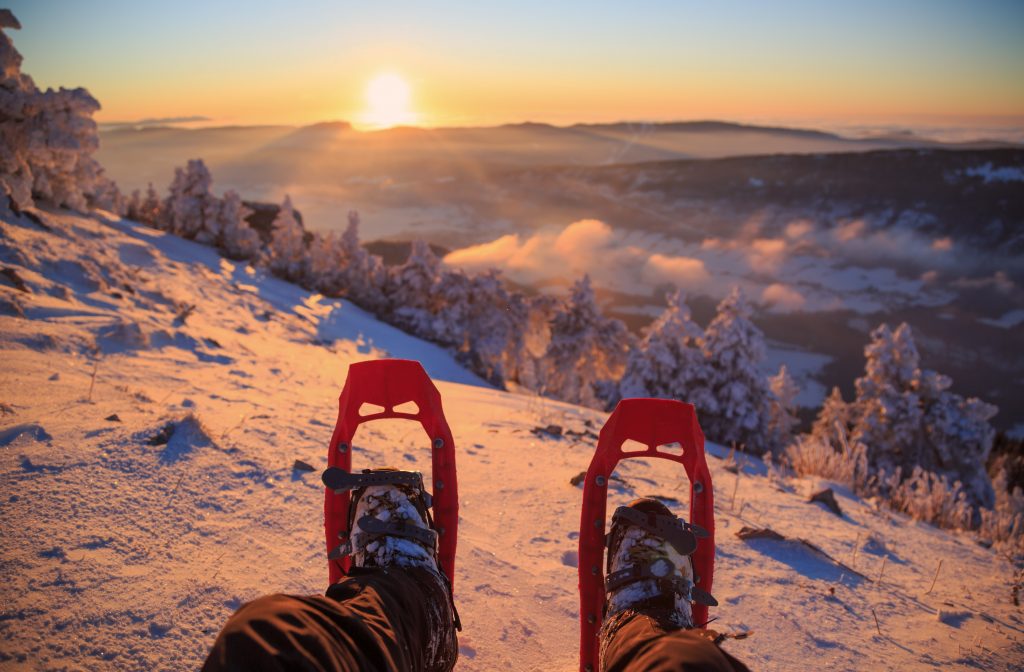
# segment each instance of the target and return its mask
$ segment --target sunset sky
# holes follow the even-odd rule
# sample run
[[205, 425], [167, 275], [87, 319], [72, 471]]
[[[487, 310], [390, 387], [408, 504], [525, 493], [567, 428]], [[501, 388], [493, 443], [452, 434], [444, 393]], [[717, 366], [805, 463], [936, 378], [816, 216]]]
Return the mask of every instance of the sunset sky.
[[1024, 118], [1024, 1], [862, 0], [857, 2], [696, 0], [645, 1], [608, 3], [522, 0], [514, 2], [342, 2], [327, 0], [285, 3], [178, 0], [174, 2], [21, 0], [7, 3], [24, 27], [11, 33], [25, 59], [24, 68], [40, 86], [86, 86], [102, 103], [99, 121], [201, 116], [216, 124], [303, 123], [341, 119], [363, 124], [481, 125], [528, 120], [554, 122], [715, 118], [748, 121], [811, 121], [876, 124], [922, 118], [1017, 124]]

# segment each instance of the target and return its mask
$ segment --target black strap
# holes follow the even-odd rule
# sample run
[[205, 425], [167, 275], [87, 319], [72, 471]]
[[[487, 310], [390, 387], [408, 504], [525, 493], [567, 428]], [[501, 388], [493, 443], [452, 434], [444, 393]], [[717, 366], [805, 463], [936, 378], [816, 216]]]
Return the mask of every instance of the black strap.
[[404, 485], [423, 488], [422, 474], [419, 472], [390, 470], [386, 471], [377, 471], [354, 474], [337, 467], [330, 467], [322, 473], [322, 480], [325, 486], [331, 489], [337, 494], [356, 488], [380, 485]]
[[646, 513], [627, 506], [619, 506], [612, 517], [613, 525], [617, 522], [639, 527], [656, 536], [668, 542], [680, 555], [690, 555], [697, 550], [697, 537], [704, 538], [710, 536], [706, 530], [698, 525], [687, 523], [674, 516], [650, 512]]
[[671, 590], [677, 594], [686, 597], [691, 601], [707, 606], [718, 606], [717, 600], [710, 594], [697, 587], [690, 581], [675, 573], [676, 567], [668, 558], [661, 558], [651, 562], [640, 562], [624, 569], [613, 572], [606, 577], [605, 584], [605, 592], [613, 592], [638, 581], [649, 580], [654, 580], [666, 589]]
[[362, 532], [371, 536], [393, 536], [405, 538], [420, 542], [433, 548], [438, 536], [436, 531], [412, 524], [403, 519], [395, 519], [384, 521], [369, 515], [365, 515], [356, 522]]

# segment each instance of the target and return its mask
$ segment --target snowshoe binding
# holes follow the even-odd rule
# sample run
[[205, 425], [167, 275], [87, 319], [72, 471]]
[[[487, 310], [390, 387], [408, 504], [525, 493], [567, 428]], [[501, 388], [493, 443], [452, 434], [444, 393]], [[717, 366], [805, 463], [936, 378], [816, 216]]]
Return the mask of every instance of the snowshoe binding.
[[335, 468], [328, 469], [323, 476], [324, 484], [336, 491], [352, 490], [349, 520], [350, 540], [333, 550], [332, 556], [351, 555], [354, 567], [388, 569], [398, 567], [411, 572], [421, 584], [431, 584], [427, 590], [445, 595], [446, 599], [431, 616], [433, 637], [426, 653], [427, 670], [445, 672], [453, 668], [457, 655], [457, 642], [452, 628], [461, 631], [461, 623], [455, 606], [450, 582], [441, 568], [438, 558], [438, 536], [430, 512], [432, 498], [424, 487], [421, 473], [385, 468], [363, 470], [362, 474], [351, 474]]
[[707, 532], [698, 526], [687, 523], [674, 516], [665, 505], [655, 499], [637, 499], [628, 506], [619, 507], [613, 515], [611, 531], [608, 536], [605, 623], [610, 625], [618, 614], [631, 610], [650, 616], [669, 629], [694, 627], [691, 602], [717, 607], [714, 597], [695, 586], [691, 554], [696, 550], [699, 538], [708, 536]]

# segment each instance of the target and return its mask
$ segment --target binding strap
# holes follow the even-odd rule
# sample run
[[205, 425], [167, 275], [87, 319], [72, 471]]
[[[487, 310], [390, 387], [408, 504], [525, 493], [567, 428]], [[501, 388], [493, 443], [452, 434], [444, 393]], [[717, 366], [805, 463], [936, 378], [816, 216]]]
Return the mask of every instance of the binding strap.
[[[674, 516], [639, 511], [627, 506], [619, 506], [612, 517], [613, 526], [617, 522], [627, 525], [639, 527], [656, 536], [667, 541], [680, 555], [691, 555], [697, 550], [697, 538], [706, 538], [710, 535], [706, 530], [698, 525], [685, 522]], [[611, 538], [609, 534], [605, 543]]]
[[634, 564], [624, 569], [613, 572], [606, 577], [605, 584], [606, 593], [616, 591], [630, 584], [645, 580], [653, 580], [659, 583], [663, 588], [671, 590], [677, 594], [697, 603], [708, 606], [718, 606], [717, 600], [707, 592], [697, 588], [692, 582], [675, 573], [676, 567], [668, 558], [660, 558], [652, 562], [642, 562]]

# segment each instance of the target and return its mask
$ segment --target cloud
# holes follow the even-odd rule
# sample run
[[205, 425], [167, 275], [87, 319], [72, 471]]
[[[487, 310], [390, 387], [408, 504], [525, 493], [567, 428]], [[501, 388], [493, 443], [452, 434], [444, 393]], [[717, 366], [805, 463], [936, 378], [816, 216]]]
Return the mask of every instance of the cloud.
[[501, 269], [510, 277], [521, 282], [543, 281], [557, 278], [572, 280], [586, 273], [608, 285], [625, 280], [637, 283], [649, 253], [638, 247], [625, 244], [620, 236], [607, 224], [598, 220], [587, 219], [572, 223], [560, 231], [542, 231], [525, 238], [515, 234], [505, 235], [493, 241], [453, 251], [443, 259], [447, 264], [471, 271], [482, 271], [493, 268]]
[[711, 278], [703, 261], [695, 258], [676, 256], [671, 256], [655, 253], [648, 258], [643, 270], [643, 278], [652, 283], [671, 282], [684, 289], [691, 291], [705, 286]]
[[802, 310], [806, 303], [806, 299], [801, 293], [791, 286], [780, 283], [774, 283], [764, 288], [761, 295], [761, 301], [772, 308], [775, 312], [796, 312]]

